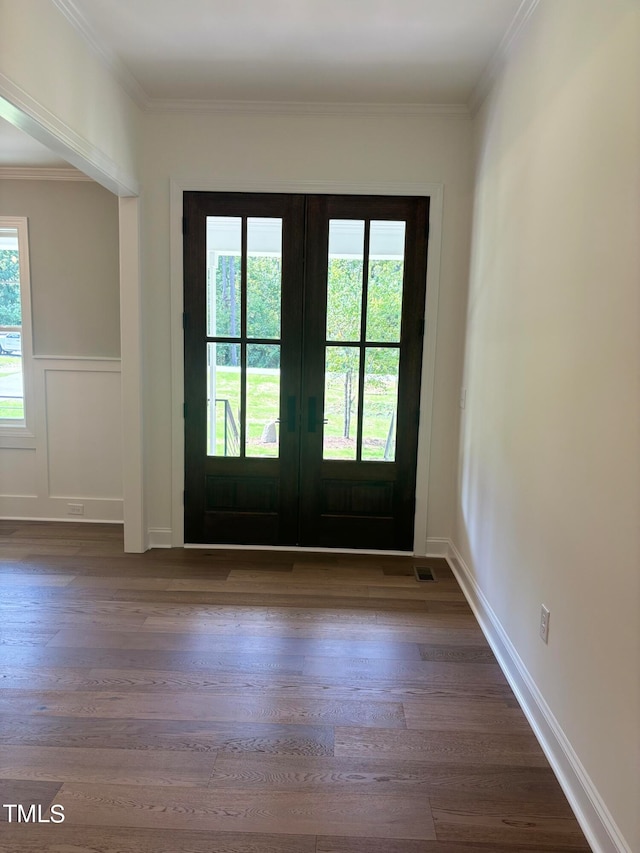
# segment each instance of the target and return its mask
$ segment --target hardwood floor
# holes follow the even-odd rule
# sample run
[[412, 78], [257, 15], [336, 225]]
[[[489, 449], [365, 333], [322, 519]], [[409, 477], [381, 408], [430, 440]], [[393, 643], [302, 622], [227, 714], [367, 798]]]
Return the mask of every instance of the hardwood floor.
[[107, 525], [35, 523], [0, 521], [1, 646], [0, 804], [40, 805], [43, 819], [53, 803], [64, 807], [64, 823], [19, 823], [0, 808], [0, 853], [481, 853], [564, 853], [590, 850], [552, 772], [445, 561], [431, 561], [436, 583], [416, 583], [411, 559], [373, 556], [175, 549], [124, 555], [120, 527]]

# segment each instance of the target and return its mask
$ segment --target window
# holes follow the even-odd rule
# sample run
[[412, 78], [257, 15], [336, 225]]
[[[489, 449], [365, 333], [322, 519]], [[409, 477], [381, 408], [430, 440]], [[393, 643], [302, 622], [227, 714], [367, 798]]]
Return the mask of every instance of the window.
[[0, 429], [2, 433], [24, 433], [31, 418], [29, 402], [29, 369], [31, 353], [31, 322], [27, 219], [23, 217], [0, 217]]

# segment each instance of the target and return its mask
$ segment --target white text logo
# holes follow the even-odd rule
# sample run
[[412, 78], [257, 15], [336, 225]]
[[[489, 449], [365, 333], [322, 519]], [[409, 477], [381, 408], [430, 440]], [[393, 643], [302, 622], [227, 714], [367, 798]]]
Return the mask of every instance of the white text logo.
[[8, 822], [29, 823], [60, 823], [64, 821], [64, 806], [60, 805], [52, 805], [49, 810], [49, 817], [43, 817], [43, 810], [46, 814], [47, 809], [41, 805], [32, 804], [28, 808], [20, 804], [3, 804], [1, 807], [8, 810]]

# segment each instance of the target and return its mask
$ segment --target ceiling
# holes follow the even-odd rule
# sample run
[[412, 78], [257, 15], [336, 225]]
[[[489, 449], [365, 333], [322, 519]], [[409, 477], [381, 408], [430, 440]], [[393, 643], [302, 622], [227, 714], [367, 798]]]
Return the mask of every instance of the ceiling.
[[67, 167], [67, 163], [43, 145], [24, 132], [15, 127], [7, 121], [0, 119], [0, 166], [36, 168]]
[[[288, 102], [347, 104], [405, 104], [438, 106], [467, 105], [499, 46], [531, 0], [179, 0], [52, 0], [108, 64], [142, 108], [164, 107], [177, 101]], [[57, 165], [61, 161], [15, 130], [0, 122], [0, 165]]]
[[467, 104], [480, 75], [498, 47], [522, 0], [179, 0], [74, 0], [73, 4], [99, 44], [107, 46], [151, 99], [190, 99], [445, 104]]

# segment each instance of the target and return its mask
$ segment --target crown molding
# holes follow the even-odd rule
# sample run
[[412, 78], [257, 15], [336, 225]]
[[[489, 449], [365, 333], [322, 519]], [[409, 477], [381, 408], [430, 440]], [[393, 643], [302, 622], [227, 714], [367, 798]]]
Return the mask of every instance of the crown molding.
[[471, 116], [475, 116], [491, 89], [506, 59], [515, 46], [526, 29], [535, 10], [539, 4], [540, 0], [522, 0], [510, 24], [497, 49], [482, 73], [467, 104], [468, 111]]
[[96, 57], [110, 72], [123, 89], [141, 109], [146, 109], [150, 98], [134, 76], [113, 50], [106, 46], [93, 27], [79, 9], [73, 0], [52, 0], [53, 4], [81, 36], [92, 52]]
[[439, 115], [452, 117], [469, 118], [469, 108], [463, 104], [376, 103], [307, 102], [291, 101], [250, 101], [175, 99], [149, 99], [145, 112], [153, 114], [184, 113], [289, 115], [316, 116], [334, 115], [379, 116], [410, 116], [419, 117]]
[[0, 180], [32, 180], [90, 182], [94, 182], [91, 178], [74, 168], [60, 167], [0, 167]]

